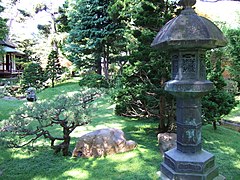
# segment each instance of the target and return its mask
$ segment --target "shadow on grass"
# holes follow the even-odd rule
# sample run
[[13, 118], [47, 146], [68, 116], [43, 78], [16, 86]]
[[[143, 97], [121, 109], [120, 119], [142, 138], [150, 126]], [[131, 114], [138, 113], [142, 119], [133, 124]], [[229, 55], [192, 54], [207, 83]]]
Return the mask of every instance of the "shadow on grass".
[[[203, 127], [203, 147], [208, 151], [214, 154], [216, 159], [216, 163], [219, 167], [219, 172], [227, 178], [225, 179], [231, 180], [240, 179], [240, 151], [239, 142], [240, 138], [239, 137], [239, 133], [219, 126], [217, 130], [213, 130], [213, 128], [209, 125]], [[230, 136], [228, 135], [231, 134]]]
[[64, 157], [59, 154], [53, 154], [52, 150], [46, 146], [38, 147], [38, 150], [32, 152], [30, 151], [24, 151], [20, 149], [1, 149], [0, 170], [1, 174], [0, 179], [8, 180], [17, 179], [50, 179], [65, 179], [104, 179], [102, 180], [111, 179], [130, 179], [128, 180], [137, 179], [142, 180], [153, 179], [157, 179], [157, 173], [162, 158], [158, 150], [157, 143], [157, 139], [154, 132], [154, 128], [158, 126], [150, 121], [139, 120], [139, 121], [132, 119], [116, 116], [114, 114], [114, 107], [109, 102], [109, 98], [102, 98], [98, 103], [98, 109], [95, 113], [92, 123], [86, 126], [82, 126], [77, 128], [72, 135], [71, 150], [74, 148], [75, 142], [82, 133], [86, 133], [93, 130], [109, 127], [121, 128], [125, 133], [127, 140], [133, 140], [137, 142], [138, 146], [135, 150], [128, 152], [109, 156], [101, 158], [92, 158], [88, 159]]
[[[97, 129], [109, 127], [118, 128], [124, 131], [127, 140], [133, 140], [138, 143], [138, 147], [133, 151], [101, 158], [93, 158], [87, 159], [64, 157], [61, 154], [55, 155], [51, 149], [45, 146], [39, 147], [35, 152], [19, 149], [10, 149], [0, 148], [0, 179], [8, 180], [17, 179], [22, 179], [26, 180], [31, 179], [37, 180], [38, 179], [55, 179], [59, 180], [72, 179], [101, 179], [105, 180], [120, 179], [127, 179], [131, 180], [136, 179], [142, 180], [157, 179], [156, 173], [159, 169], [162, 158], [157, 145], [157, 136], [156, 131], [157, 123], [151, 120], [139, 120], [122, 117], [114, 115], [114, 106], [110, 104], [110, 97], [103, 97], [97, 101], [98, 109], [94, 112], [94, 116], [90, 125], [78, 127], [73, 133], [72, 138], [71, 149], [73, 149], [77, 138], [86, 133]], [[219, 171], [229, 180], [240, 179], [240, 160], [239, 133], [219, 127], [217, 131], [213, 131], [211, 126], [204, 126], [203, 131], [204, 149], [212, 153], [216, 156], [216, 163], [219, 167]], [[49, 95], [46, 91], [44, 95]]]
[[139, 147], [132, 151], [120, 154], [113, 155], [101, 158], [88, 158], [90, 159], [76, 158], [64, 157], [59, 154], [53, 154], [52, 150], [46, 147], [38, 147], [38, 150], [32, 152], [30, 151], [18, 149], [17, 150], [11, 149], [1, 149], [0, 171], [2, 172], [0, 179], [8, 180], [13, 179], [105, 179], [145, 179], [157, 179], [156, 173], [158, 169], [161, 158], [157, 149], [148, 138], [141, 138], [133, 134], [129, 135], [139, 141]]

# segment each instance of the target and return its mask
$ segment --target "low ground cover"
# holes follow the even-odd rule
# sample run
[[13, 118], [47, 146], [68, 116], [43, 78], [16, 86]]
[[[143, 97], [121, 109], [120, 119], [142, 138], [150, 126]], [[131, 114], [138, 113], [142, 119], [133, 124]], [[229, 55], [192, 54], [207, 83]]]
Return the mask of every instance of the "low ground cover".
[[[11, 179], [47, 179], [61, 179], [101, 179], [105, 180], [118, 179], [141, 179], [145, 180], [150, 179], [158, 179], [157, 174], [162, 158], [157, 143], [157, 130], [156, 132], [157, 123], [151, 120], [139, 120], [116, 116], [114, 113], [114, 105], [110, 103], [110, 97], [107, 95], [97, 100], [97, 109], [93, 115], [92, 122], [88, 125], [79, 127], [72, 133], [71, 150], [73, 150], [78, 137], [93, 130], [109, 127], [121, 128], [126, 133], [126, 139], [134, 140], [138, 143], [138, 147], [132, 151], [120, 154], [99, 158], [82, 159], [78, 158], [64, 157], [60, 154], [53, 154], [48, 141], [41, 139], [36, 145], [35, 149], [28, 148], [20, 149], [8, 149], [0, 146], [0, 179], [10, 180]], [[239, 133], [219, 126], [215, 132], [210, 125], [203, 127], [203, 145], [205, 149], [215, 154], [220, 173], [224, 175], [227, 179], [240, 179], [240, 156]], [[77, 82], [68, 82], [57, 86], [53, 89], [49, 88], [37, 94], [39, 99], [50, 99], [57, 94], [80, 90]], [[1, 108], [2, 110], [2, 100], [0, 100]], [[4, 105], [9, 106], [14, 102]], [[0, 115], [1, 120], [3, 115]]]

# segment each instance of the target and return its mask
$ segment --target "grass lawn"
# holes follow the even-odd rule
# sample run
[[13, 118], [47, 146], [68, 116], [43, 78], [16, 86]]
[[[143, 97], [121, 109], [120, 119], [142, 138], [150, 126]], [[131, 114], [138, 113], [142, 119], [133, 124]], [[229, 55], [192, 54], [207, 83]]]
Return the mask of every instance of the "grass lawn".
[[11, 111], [15, 110], [26, 101], [16, 100], [8, 100], [0, 99], [0, 121], [9, 117]]
[[[149, 120], [139, 120], [122, 117], [114, 115], [114, 105], [111, 104], [109, 96], [105, 96], [97, 100], [97, 111], [95, 111], [91, 124], [79, 127], [72, 134], [71, 150], [73, 150], [76, 141], [78, 137], [87, 132], [97, 129], [108, 127], [113, 127], [122, 129], [125, 133], [127, 138], [137, 142], [138, 146], [135, 150], [121, 154], [113, 155], [101, 158], [93, 158], [87, 159], [64, 157], [59, 154], [55, 155], [49, 147], [47, 142], [43, 139], [37, 144], [37, 148], [33, 151], [29, 149], [7, 149], [0, 146], [0, 179], [9, 180], [15, 179], [26, 180], [30, 179], [37, 180], [52, 180], [79, 179], [83, 180], [87, 179], [94, 180], [113, 180], [117, 179], [138, 180], [158, 179], [157, 175], [162, 159], [157, 143], [156, 130], [157, 124]], [[214, 131], [211, 126], [203, 126], [203, 148], [215, 154], [220, 173], [224, 175], [229, 180], [235, 180], [240, 179], [240, 140], [239, 133], [233, 131], [219, 126], [218, 130]], [[49, 88], [37, 94], [39, 99], [47, 98], [51, 99], [54, 95], [79, 90], [78, 84], [73, 82], [69, 82], [59, 85], [55, 89]], [[0, 106], [2, 109], [2, 100]], [[1, 113], [0, 119], [3, 119]]]
[[230, 114], [224, 117], [224, 119], [233, 121], [238, 122], [240, 123], [240, 96], [237, 96], [236, 98], [239, 102], [237, 106], [232, 110]]

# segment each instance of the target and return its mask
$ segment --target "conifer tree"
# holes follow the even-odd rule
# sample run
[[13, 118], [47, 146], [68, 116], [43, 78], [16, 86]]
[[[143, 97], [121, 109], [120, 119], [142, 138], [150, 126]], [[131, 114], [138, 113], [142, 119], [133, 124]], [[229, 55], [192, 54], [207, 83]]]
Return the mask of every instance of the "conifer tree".
[[[0, 28], [1, 26], [0, 31], [0, 40], [4, 40], [6, 37], [8, 33], [8, 29], [6, 23], [7, 20], [2, 18], [0, 15]], [[0, 5], [0, 13], [4, 11], [4, 8]], [[4, 52], [2, 52], [2, 47], [0, 47], [0, 54]], [[1, 0], [0, 0], [0, 4], [1, 3]]]
[[171, 126], [174, 122], [175, 116], [173, 98], [164, 91], [164, 83], [170, 79], [170, 62], [166, 55], [155, 50], [150, 45], [154, 37], [155, 37], [160, 28], [169, 20], [170, 20], [175, 13], [176, 4], [168, 1], [157, 1], [153, 0], [139, 1], [131, 1], [129, 0], [125, 1], [117, 0], [113, 5], [112, 16], [116, 19], [121, 19], [125, 27], [125, 35], [131, 38], [127, 39], [131, 41], [128, 45], [129, 49], [127, 58], [128, 62], [124, 68], [122, 82], [123, 86], [117, 92], [114, 97], [116, 104], [116, 110], [117, 114], [129, 116], [155, 118], [159, 123], [159, 131], [164, 132], [171, 130]]
[[26, 89], [30, 87], [41, 88], [43, 86], [43, 82], [46, 80], [44, 74], [44, 72], [42, 68], [39, 63], [31, 63], [27, 64], [22, 75], [20, 82], [22, 86], [23, 89]]
[[[66, 49], [69, 55], [70, 60], [74, 62], [79, 68], [84, 69], [92, 69], [100, 75], [103, 69], [106, 79], [108, 79], [108, 72], [110, 60], [110, 56], [111, 46], [113, 42], [114, 37], [117, 33], [115, 31], [117, 25], [110, 18], [108, 12], [108, 8], [110, 4], [110, 0], [73, 0], [69, 5], [70, 10], [68, 18], [70, 30], [68, 39], [68, 43]], [[102, 70], [101, 62], [103, 62], [103, 68]]]
[[213, 82], [214, 86], [214, 88], [210, 93], [203, 97], [202, 102], [203, 119], [208, 122], [212, 123], [214, 129], [218, 129], [216, 125], [218, 121], [220, 121], [223, 116], [229, 114], [232, 109], [237, 105], [237, 103], [233, 94], [225, 89], [226, 83], [224, 79], [222, 73], [223, 75], [224, 70], [222, 67], [222, 61], [224, 57], [224, 53], [220, 48], [209, 53], [207, 57], [207, 64], [206, 62], [207, 69], [208, 79]]
[[52, 83], [52, 84], [53, 89], [55, 85], [55, 81], [57, 80], [58, 74], [59, 76], [62, 72], [62, 69], [60, 64], [57, 51], [53, 50], [52, 50], [48, 57], [48, 60], [45, 72], [46, 72], [46, 77], [50, 79]]

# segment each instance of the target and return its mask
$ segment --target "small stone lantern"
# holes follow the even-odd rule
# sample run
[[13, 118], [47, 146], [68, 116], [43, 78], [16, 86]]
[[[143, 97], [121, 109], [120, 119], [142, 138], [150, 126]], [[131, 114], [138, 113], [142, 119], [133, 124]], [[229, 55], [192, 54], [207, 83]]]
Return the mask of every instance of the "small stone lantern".
[[183, 7], [181, 14], [168, 22], [159, 32], [152, 43], [152, 47], [169, 52], [172, 63], [172, 80], [166, 83], [165, 90], [172, 94], [176, 97], [176, 104], [177, 108], [176, 112], [177, 122], [177, 147], [164, 153], [164, 161], [161, 165], [161, 179], [192, 180], [211, 180], [216, 178], [223, 179], [223, 177], [219, 175], [218, 170], [215, 164], [215, 160], [214, 155], [202, 149], [201, 130], [202, 125], [201, 112], [201, 97], [213, 89], [213, 83], [207, 80], [206, 81], [205, 58], [205, 52], [210, 49], [224, 46], [228, 43], [219, 28], [209, 20], [196, 14], [192, 7], [196, 2], [196, 0], [180, 0], [180, 3]]
[[31, 87], [27, 89], [26, 92], [27, 94], [26, 99], [31, 102], [33, 102], [37, 100], [36, 95], [36, 89], [32, 87]]

